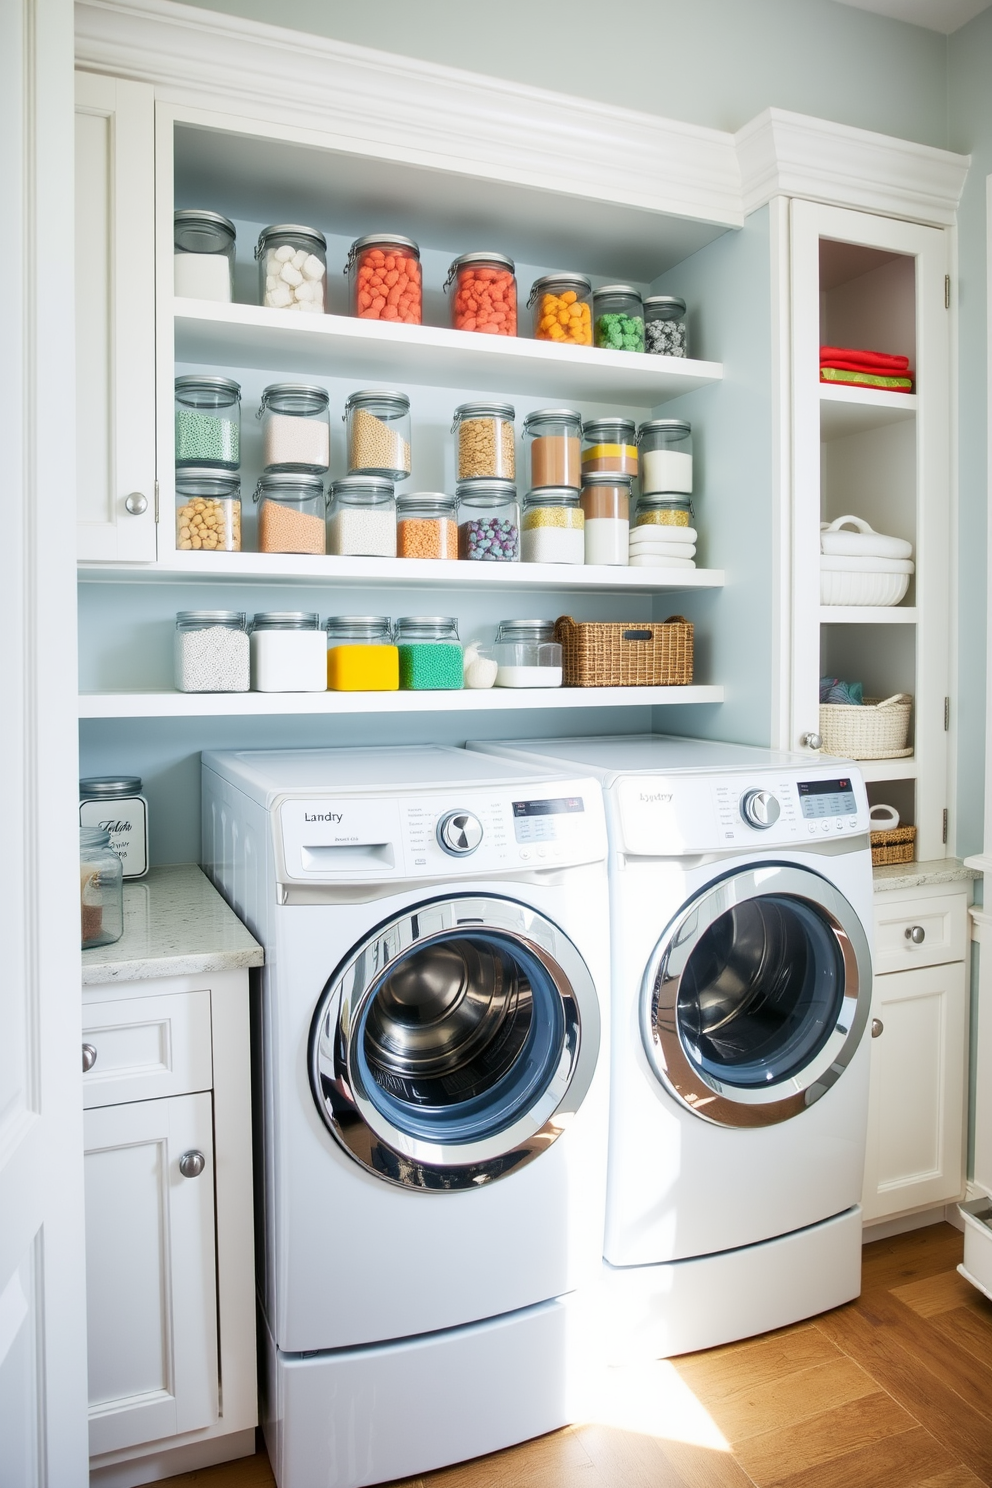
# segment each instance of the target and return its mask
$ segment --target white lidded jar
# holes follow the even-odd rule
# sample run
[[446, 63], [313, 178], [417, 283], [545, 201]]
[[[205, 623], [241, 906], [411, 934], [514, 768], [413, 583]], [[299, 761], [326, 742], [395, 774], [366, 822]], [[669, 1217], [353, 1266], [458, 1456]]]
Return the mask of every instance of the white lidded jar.
[[263, 449], [262, 461], [264, 470], [319, 474], [326, 472], [329, 466], [330, 438], [328, 411], [329, 395], [322, 386], [297, 383], [271, 384], [263, 390], [256, 418], [261, 422]]
[[322, 692], [327, 690], [326, 645], [318, 614], [314, 612], [259, 612], [254, 615], [250, 636], [251, 690], [263, 692]]
[[640, 485], [642, 494], [665, 493], [691, 495], [693, 488], [693, 466], [691, 424], [683, 420], [659, 417], [641, 424], [638, 431]]
[[250, 690], [250, 652], [245, 613], [225, 610], [179, 611], [176, 616], [175, 645], [175, 683], [178, 691], [187, 693], [204, 692], [246, 692]]
[[109, 845], [121, 860], [124, 879], [138, 879], [148, 872], [148, 805], [141, 791], [141, 777], [121, 776], [81, 778], [79, 782], [80, 799], [79, 814], [80, 827], [109, 833]]
[[226, 303], [233, 301], [233, 280], [235, 257], [236, 228], [230, 220], [216, 212], [196, 209], [181, 209], [174, 212], [174, 292], [176, 296]]
[[495, 686], [511, 688], [561, 687], [563, 678], [562, 663], [562, 647], [555, 639], [555, 622], [532, 619], [509, 619], [500, 622], [497, 632], [494, 653], [497, 665]]

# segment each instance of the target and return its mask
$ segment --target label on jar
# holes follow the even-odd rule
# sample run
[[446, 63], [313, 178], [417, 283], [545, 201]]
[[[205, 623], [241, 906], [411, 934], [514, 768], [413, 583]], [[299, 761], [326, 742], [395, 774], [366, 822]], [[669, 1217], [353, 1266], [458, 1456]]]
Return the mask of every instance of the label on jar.
[[148, 869], [147, 824], [147, 806], [142, 797], [91, 800], [80, 803], [79, 812], [80, 826], [108, 831], [110, 835], [110, 846], [123, 862], [123, 876], [125, 880], [143, 877]]

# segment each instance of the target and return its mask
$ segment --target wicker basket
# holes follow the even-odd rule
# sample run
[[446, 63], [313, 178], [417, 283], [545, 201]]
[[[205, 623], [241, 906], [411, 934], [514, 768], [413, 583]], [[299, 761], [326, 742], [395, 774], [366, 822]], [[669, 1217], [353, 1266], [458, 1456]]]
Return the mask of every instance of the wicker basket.
[[563, 647], [563, 686], [579, 687], [690, 685], [693, 673], [693, 625], [679, 615], [664, 622], [577, 622], [567, 615], [556, 621], [556, 638]]
[[910, 862], [914, 860], [916, 830], [915, 826], [902, 826], [891, 829], [870, 832], [871, 851], [873, 867]]
[[905, 757], [912, 754], [912, 748], [907, 746], [913, 697], [907, 694], [898, 694], [885, 700], [865, 699], [864, 705], [820, 704], [819, 711], [820, 730], [823, 753], [854, 759], [883, 759]]

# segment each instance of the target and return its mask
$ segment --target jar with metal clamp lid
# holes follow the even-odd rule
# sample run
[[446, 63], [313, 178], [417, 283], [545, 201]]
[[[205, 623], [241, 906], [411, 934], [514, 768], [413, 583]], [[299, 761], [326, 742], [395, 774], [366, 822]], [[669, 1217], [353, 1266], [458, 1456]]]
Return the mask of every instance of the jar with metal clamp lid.
[[299, 553], [311, 555], [324, 555], [326, 548], [326, 499], [322, 481], [319, 476], [286, 472], [270, 472], [262, 475], [256, 485], [254, 500], [259, 504], [258, 527], [258, 551], [262, 553]]
[[517, 294], [514, 261], [501, 253], [469, 252], [457, 257], [452, 264], [443, 288], [449, 295], [452, 328], [494, 335], [515, 336], [517, 332]]
[[451, 433], [455, 435], [457, 447], [457, 481], [480, 478], [515, 480], [514, 408], [511, 404], [496, 402], [472, 402], [455, 408]]
[[410, 690], [455, 690], [463, 687], [463, 654], [456, 620], [452, 617], [402, 617], [397, 621], [395, 635], [399, 656], [400, 688]]
[[200, 466], [237, 470], [240, 464], [241, 385], [229, 378], [191, 374], [175, 378], [175, 462], [177, 469]]
[[326, 672], [328, 689], [338, 691], [391, 691], [399, 688], [399, 660], [397, 648], [393, 641], [389, 618], [382, 616], [331, 616], [326, 622]]
[[690, 423], [684, 420], [669, 418], [657, 418], [642, 423], [638, 431], [640, 486], [642, 493], [662, 493], [691, 495], [693, 488], [692, 432]]
[[494, 651], [497, 667], [495, 686], [513, 688], [558, 687], [562, 685], [562, 647], [555, 639], [555, 623], [551, 621], [527, 619], [510, 619], [499, 622]]
[[688, 356], [688, 344], [685, 301], [675, 296], [665, 295], [653, 295], [644, 299], [645, 333], [645, 349], [650, 354], [684, 358]]
[[260, 612], [255, 614], [250, 633], [251, 686], [253, 690], [263, 692], [326, 692], [326, 646], [318, 615], [311, 612]]
[[331, 491], [328, 531], [328, 551], [336, 556], [396, 557], [397, 537], [396, 504], [393, 481], [370, 475], [351, 475], [334, 482]]
[[355, 317], [417, 325], [422, 324], [422, 276], [419, 247], [414, 240], [400, 235], [379, 233], [362, 236], [352, 244], [345, 267], [345, 273], [351, 283], [351, 312]]
[[519, 511], [515, 487], [511, 481], [479, 478], [459, 482], [457, 488], [458, 516], [458, 557], [464, 560], [499, 562], [516, 562], [519, 558]]
[[643, 307], [640, 292], [631, 286], [619, 284], [606, 286], [596, 290], [593, 297], [593, 311], [595, 346], [604, 349], [644, 352], [645, 332]]
[[326, 238], [319, 230], [298, 224], [267, 225], [260, 234], [255, 251], [259, 267], [261, 306], [305, 313], [324, 313], [326, 305]]
[[110, 944], [119, 940], [123, 933], [123, 863], [110, 844], [110, 834], [105, 830], [89, 827], [80, 827], [81, 945], [83, 949]]
[[638, 453], [634, 420], [620, 418], [604, 418], [586, 421], [582, 427], [583, 446], [581, 458], [582, 477], [589, 473], [609, 472], [636, 478], [638, 471]]
[[631, 476], [600, 471], [584, 474], [580, 503], [584, 516], [584, 560], [586, 564], [627, 566], [628, 560]]
[[411, 444], [410, 399], [402, 392], [380, 389], [365, 389], [351, 394], [346, 401], [344, 417], [347, 428], [347, 453], [349, 474], [373, 475], [399, 482], [408, 478], [411, 472]]
[[176, 296], [226, 303], [233, 301], [233, 279], [235, 259], [236, 229], [230, 220], [216, 212], [196, 209], [182, 209], [174, 212], [174, 292]]
[[227, 470], [195, 467], [177, 470], [175, 479], [176, 501], [176, 546], [179, 551], [212, 552], [240, 552], [242, 543], [240, 477]]
[[592, 346], [591, 284], [583, 275], [571, 273], [553, 273], [539, 278], [532, 287], [527, 305], [533, 309], [533, 334], [535, 339], [574, 345]]
[[321, 386], [296, 383], [281, 383], [268, 386], [263, 390], [257, 415], [262, 427], [262, 463], [265, 471], [286, 471], [318, 474], [327, 471], [329, 464], [330, 442], [328, 411], [329, 395]]

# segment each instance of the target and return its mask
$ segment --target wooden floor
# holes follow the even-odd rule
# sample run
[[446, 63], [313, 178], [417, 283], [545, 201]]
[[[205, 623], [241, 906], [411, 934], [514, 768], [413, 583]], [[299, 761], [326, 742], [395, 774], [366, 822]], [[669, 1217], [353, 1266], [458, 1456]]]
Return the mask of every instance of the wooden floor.
[[[624, 1379], [617, 1403], [602, 1412], [604, 1421], [575, 1426], [500, 1453], [404, 1481], [403, 1488], [801, 1488], [959, 1488], [992, 1483], [992, 1305], [955, 1272], [962, 1253], [962, 1236], [949, 1225], [941, 1224], [865, 1247], [862, 1295], [856, 1302], [786, 1330], [646, 1368], [638, 1380]], [[173, 1485], [197, 1484], [199, 1488], [270, 1488], [274, 1481], [264, 1452], [252, 1458], [168, 1480]]]

